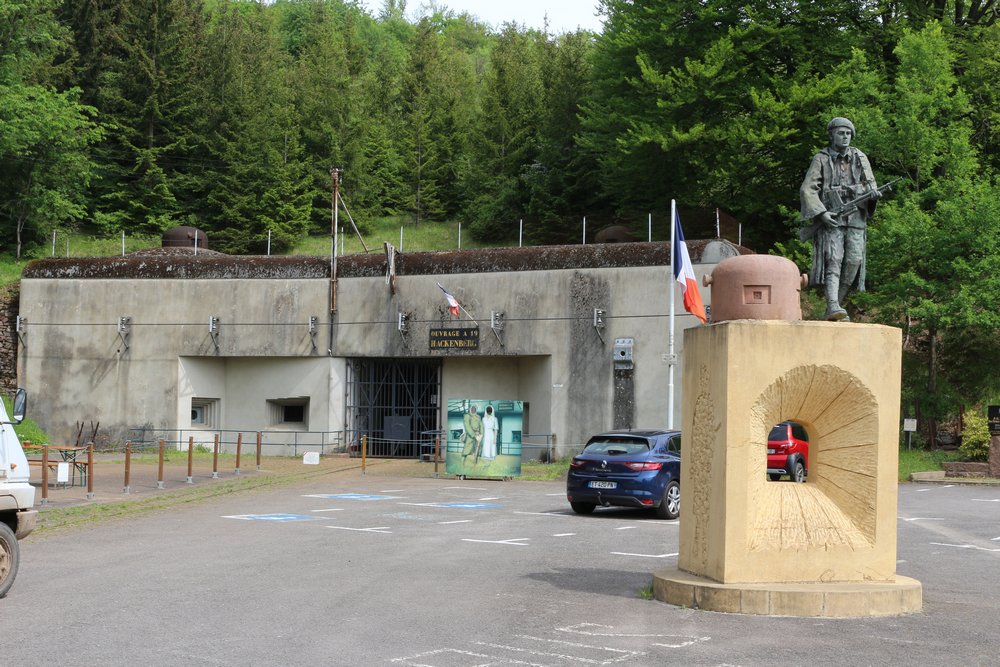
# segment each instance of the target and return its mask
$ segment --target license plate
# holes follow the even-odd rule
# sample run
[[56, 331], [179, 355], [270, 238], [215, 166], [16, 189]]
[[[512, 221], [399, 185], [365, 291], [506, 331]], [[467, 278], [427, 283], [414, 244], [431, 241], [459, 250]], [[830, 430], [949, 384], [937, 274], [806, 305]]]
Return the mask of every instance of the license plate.
[[592, 488], [612, 489], [616, 488], [617, 484], [616, 482], [606, 481], [589, 481], [589, 487]]
[[775, 454], [776, 452], [776, 450], [772, 448], [768, 448], [767, 451], [768, 454]]

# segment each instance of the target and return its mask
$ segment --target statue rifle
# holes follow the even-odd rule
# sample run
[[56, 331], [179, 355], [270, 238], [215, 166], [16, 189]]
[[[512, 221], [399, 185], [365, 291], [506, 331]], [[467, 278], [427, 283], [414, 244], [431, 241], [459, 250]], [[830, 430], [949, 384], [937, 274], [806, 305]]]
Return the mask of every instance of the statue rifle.
[[[879, 187], [873, 191], [869, 191], [850, 201], [830, 211], [830, 214], [835, 218], [855, 210], [864, 202], [870, 198], [873, 192], [880, 192], [891, 191], [892, 186], [904, 178], [899, 177]], [[810, 225], [799, 230], [799, 236], [800, 240], [805, 241], [813, 237], [820, 228], [822, 224], [818, 219]]]

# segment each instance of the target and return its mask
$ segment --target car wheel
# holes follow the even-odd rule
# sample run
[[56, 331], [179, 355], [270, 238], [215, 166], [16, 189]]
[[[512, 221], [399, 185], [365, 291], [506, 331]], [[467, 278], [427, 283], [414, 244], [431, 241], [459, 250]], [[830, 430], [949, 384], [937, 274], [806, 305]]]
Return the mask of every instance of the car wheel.
[[671, 481], [666, 487], [663, 498], [660, 504], [656, 509], [657, 517], [664, 519], [675, 519], [679, 517], [680, 495], [679, 484], [675, 481]]
[[595, 503], [577, 502], [570, 502], [571, 506], [574, 512], [578, 514], [591, 514], [595, 509], [596, 505]]
[[781, 478], [781, 474], [775, 473], [769, 473], [768, 476], [771, 481], [777, 481]]
[[806, 469], [801, 459], [796, 459], [795, 464], [794, 462], [790, 476], [791, 481], [798, 483], [806, 482]]
[[0, 520], [0, 598], [4, 597], [12, 585], [17, 574], [19, 563], [19, 546], [13, 531], [4, 523]]

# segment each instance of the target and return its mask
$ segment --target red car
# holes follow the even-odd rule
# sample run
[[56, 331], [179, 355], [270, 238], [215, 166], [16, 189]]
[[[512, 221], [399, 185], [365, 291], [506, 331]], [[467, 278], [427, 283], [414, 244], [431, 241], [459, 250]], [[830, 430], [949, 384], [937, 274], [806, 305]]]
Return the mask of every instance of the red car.
[[768, 437], [767, 448], [767, 472], [772, 482], [780, 479], [782, 475], [787, 475], [792, 482], [805, 482], [808, 469], [808, 459], [809, 439], [805, 428], [800, 424], [790, 421], [785, 421], [775, 426], [771, 431]]

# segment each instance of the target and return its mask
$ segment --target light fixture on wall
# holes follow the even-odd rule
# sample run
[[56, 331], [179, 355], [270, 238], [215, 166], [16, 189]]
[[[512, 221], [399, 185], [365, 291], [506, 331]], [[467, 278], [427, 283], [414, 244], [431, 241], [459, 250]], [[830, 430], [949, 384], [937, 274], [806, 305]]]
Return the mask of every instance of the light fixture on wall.
[[117, 324], [117, 333], [123, 346], [117, 351], [120, 352], [129, 350], [130, 346], [129, 342], [131, 322], [131, 318], [128, 316], [119, 316]]
[[216, 316], [210, 316], [208, 326], [209, 334], [212, 339], [217, 351], [219, 350], [219, 343], [218, 339], [219, 333], [219, 318]]
[[605, 310], [596, 308], [593, 311], [593, 325], [602, 343], [605, 343], [602, 331], [605, 327]]
[[504, 331], [505, 325], [505, 313], [500, 311], [491, 311], [490, 322], [490, 327], [497, 339], [501, 347], [503, 347], [504, 343], [500, 334]]
[[16, 318], [16, 332], [21, 345], [26, 348], [26, 338], [25, 340], [27, 325], [27, 319], [19, 315]]

